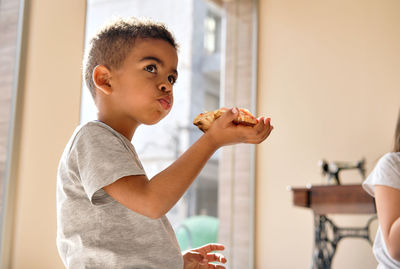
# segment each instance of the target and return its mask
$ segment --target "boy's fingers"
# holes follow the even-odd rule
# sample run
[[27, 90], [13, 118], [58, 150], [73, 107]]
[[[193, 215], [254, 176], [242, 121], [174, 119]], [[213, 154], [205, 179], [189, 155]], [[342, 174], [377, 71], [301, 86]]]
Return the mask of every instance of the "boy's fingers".
[[222, 254], [218, 253], [209, 253], [211, 254], [207, 254], [207, 260], [210, 262], [215, 262], [226, 263], [227, 260], [226, 259]]
[[264, 141], [267, 137], [268, 139], [268, 137], [273, 129], [273, 126], [270, 127], [272, 128], [269, 128], [266, 134], [262, 137], [260, 142]]
[[184, 260], [191, 261], [195, 261], [199, 263], [201, 265], [207, 265], [208, 263], [209, 262], [205, 261], [205, 256], [202, 254], [198, 252], [194, 251], [191, 250], [191, 251], [186, 252], [183, 257], [184, 257]]
[[[254, 130], [248, 130], [253, 132], [246, 135], [243, 135], [248, 138], [246, 139], [245, 143], [258, 144], [265, 140], [270, 134], [274, 127], [268, 123], [266, 125], [263, 123], [262, 123], [256, 127], [254, 127]], [[247, 130], [243, 130], [246, 131], [248, 131]]]
[[220, 118], [221, 120], [222, 121], [226, 123], [230, 123], [238, 116], [239, 110], [235, 107], [231, 109], [229, 109], [224, 113], [222, 114]]
[[221, 244], [217, 244], [213, 243], [214, 244], [209, 244], [211, 250], [209, 251], [221, 251], [225, 249], [225, 246]]
[[194, 250], [192, 251], [197, 251], [205, 254], [214, 251], [221, 251], [225, 249], [225, 246], [221, 244], [208, 244]]
[[262, 117], [258, 124], [255, 125], [254, 128], [257, 132], [258, 133], [265, 131], [267, 124], [265, 123], [265, 119]]
[[260, 117], [260, 119], [258, 123], [254, 126], [251, 128], [247, 128], [243, 129], [244, 134], [247, 138], [252, 139], [252, 138], [256, 139], [262, 137], [268, 132], [271, 127], [270, 124], [270, 118], [264, 119], [264, 117]]

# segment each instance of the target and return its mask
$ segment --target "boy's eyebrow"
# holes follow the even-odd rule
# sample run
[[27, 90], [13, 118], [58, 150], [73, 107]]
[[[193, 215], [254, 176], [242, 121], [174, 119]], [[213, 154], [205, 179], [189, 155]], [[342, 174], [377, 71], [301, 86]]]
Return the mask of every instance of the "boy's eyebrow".
[[[140, 62], [148, 60], [153, 60], [160, 64], [160, 65], [164, 65], [164, 62], [160, 59], [156, 57], [152, 56], [146, 56], [142, 58], [138, 61]], [[172, 72], [176, 75], [178, 75], [178, 73], [176, 69], [173, 69]]]

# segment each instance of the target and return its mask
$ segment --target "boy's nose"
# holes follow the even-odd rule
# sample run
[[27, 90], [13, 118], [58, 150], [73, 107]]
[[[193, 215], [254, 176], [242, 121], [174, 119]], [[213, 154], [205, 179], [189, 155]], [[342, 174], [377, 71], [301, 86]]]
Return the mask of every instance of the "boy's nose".
[[170, 93], [172, 91], [172, 87], [171, 85], [165, 84], [164, 83], [159, 85], [159, 90], [161, 90], [163, 92]]

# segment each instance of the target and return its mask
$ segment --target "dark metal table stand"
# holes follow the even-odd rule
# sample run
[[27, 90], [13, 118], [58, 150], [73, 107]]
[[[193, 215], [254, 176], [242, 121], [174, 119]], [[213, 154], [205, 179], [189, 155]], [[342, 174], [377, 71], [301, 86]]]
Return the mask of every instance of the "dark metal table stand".
[[373, 240], [370, 236], [370, 226], [373, 221], [377, 218], [376, 215], [372, 216], [368, 221], [365, 227], [340, 227], [336, 226], [334, 222], [325, 215], [314, 214], [314, 226], [315, 230], [314, 247], [311, 269], [330, 269], [331, 267], [332, 261], [336, 251], [337, 246], [340, 240], [347, 237], [356, 238], [362, 238], [367, 240], [372, 246]]

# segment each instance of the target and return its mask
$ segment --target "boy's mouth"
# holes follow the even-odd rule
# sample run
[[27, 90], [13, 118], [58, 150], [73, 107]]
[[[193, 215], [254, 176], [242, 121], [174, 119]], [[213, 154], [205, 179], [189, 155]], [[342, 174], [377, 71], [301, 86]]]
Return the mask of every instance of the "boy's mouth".
[[165, 96], [159, 99], [158, 100], [161, 105], [164, 108], [162, 109], [169, 110], [171, 107], [171, 100], [170, 96]]

